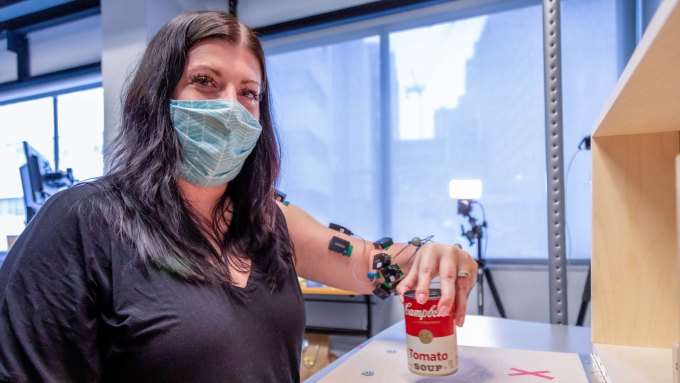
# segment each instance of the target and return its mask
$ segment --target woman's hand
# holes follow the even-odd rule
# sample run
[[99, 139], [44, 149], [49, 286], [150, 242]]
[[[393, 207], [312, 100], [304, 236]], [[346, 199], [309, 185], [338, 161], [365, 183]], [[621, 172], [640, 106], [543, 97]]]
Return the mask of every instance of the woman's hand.
[[439, 275], [440, 281], [441, 296], [437, 309], [441, 316], [451, 313], [452, 307], [455, 317], [455, 322], [458, 327], [464, 326], [468, 295], [477, 278], [477, 263], [469, 254], [457, 246], [434, 243], [425, 243], [417, 252], [407, 275], [397, 286], [397, 291], [402, 297], [405, 292], [415, 289], [415, 296], [417, 301], [422, 304], [428, 299], [430, 285], [433, 278]]

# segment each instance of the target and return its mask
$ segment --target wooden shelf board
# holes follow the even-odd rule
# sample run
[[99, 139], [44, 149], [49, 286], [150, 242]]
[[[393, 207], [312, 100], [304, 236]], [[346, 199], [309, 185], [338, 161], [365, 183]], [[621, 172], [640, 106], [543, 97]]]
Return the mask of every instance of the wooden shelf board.
[[665, 383], [672, 383], [673, 379], [672, 350], [664, 348], [650, 348], [612, 345], [593, 343], [593, 353], [601, 362], [612, 383], [640, 383], [644, 382]]
[[595, 343], [616, 344], [646, 347], [669, 347], [678, 337], [679, 294], [678, 289], [676, 224], [675, 157], [680, 150], [679, 133], [671, 133], [596, 137], [593, 141], [593, 208], [592, 307], [592, 336]]
[[596, 124], [595, 136], [603, 136], [680, 131], [680, 66], [680, 0], [666, 0], [661, 2], [645, 33], [630, 59], [604, 109], [604, 113]]

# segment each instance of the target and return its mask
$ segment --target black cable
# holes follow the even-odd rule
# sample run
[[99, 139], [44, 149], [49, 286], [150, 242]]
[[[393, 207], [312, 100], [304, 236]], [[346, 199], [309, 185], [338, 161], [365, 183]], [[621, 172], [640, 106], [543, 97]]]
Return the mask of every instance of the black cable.
[[[422, 246], [427, 243], [433, 242], [432, 239], [435, 235], [430, 235], [419, 241], [420, 245], [416, 247], [415, 251], [413, 253], [409, 258], [404, 267], [408, 266], [411, 262], [413, 258]], [[402, 250], [406, 248], [409, 246], [405, 246]], [[395, 257], [396, 259], [396, 254]]]
[[[570, 159], [566, 170], [565, 179], [565, 190], [569, 191], [568, 190], [568, 184], [569, 177], [573, 163], [575, 159], [579, 152], [583, 151], [587, 151], [591, 150], [591, 136], [585, 136], [580, 142], [577, 147], [577, 149], [572, 155]], [[569, 213], [567, 209], [565, 220], [565, 228], [567, 239], [567, 248], [566, 259], [569, 260], [570, 258], [572, 246], [571, 241], [571, 236], [569, 224]]]

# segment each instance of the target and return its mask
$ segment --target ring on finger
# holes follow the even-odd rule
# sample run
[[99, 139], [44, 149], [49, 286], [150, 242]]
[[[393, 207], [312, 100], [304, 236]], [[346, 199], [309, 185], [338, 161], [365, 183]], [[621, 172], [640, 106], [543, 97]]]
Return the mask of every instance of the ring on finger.
[[458, 270], [457, 276], [462, 278], [466, 278], [470, 276], [470, 272], [463, 270], [459, 271]]

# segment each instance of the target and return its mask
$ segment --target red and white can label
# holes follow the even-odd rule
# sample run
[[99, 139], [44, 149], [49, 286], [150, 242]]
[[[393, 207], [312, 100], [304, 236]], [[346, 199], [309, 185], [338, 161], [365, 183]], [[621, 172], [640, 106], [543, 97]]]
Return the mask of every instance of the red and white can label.
[[453, 315], [439, 316], [437, 310], [437, 305], [441, 295], [439, 289], [431, 289], [429, 299], [423, 304], [419, 304], [415, 298], [415, 291], [410, 291], [404, 294], [404, 309], [407, 344], [407, 354], [409, 370], [416, 374], [430, 376], [448, 375], [457, 371], [458, 365], [457, 343]]

